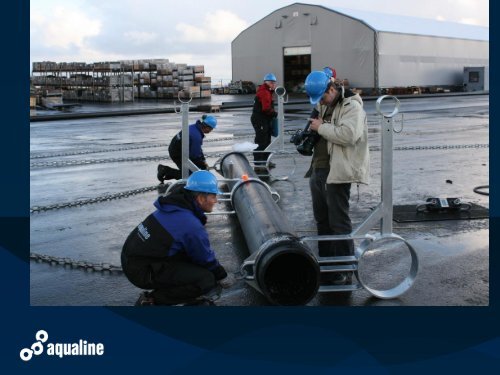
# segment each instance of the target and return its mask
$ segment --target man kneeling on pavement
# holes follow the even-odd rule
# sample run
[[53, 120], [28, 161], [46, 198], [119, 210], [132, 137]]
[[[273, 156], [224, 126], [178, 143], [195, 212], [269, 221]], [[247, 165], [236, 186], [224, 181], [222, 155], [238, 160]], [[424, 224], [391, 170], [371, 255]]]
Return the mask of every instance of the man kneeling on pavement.
[[189, 304], [216, 288], [219, 281], [227, 277], [224, 267], [219, 263], [211, 246], [205, 226], [207, 219], [205, 213], [212, 211], [220, 193], [216, 177], [208, 171], [196, 171], [189, 177], [185, 186], [177, 188], [166, 196], [159, 197], [154, 204], [156, 210], [137, 226], [129, 235], [122, 249], [121, 258], [123, 271], [131, 283], [140, 288], [153, 291], [142, 293], [136, 305], [166, 305]]
[[[189, 160], [193, 163], [201, 170], [208, 170], [208, 165], [202, 148], [204, 136], [215, 129], [217, 125], [217, 120], [214, 116], [208, 115], [203, 115], [201, 119], [197, 120], [195, 124], [189, 125]], [[177, 180], [182, 178], [182, 131], [179, 131], [172, 139], [168, 149], [170, 158], [171, 158], [179, 169], [172, 168], [165, 165], [159, 164], [157, 168], [157, 179], [163, 184], [164, 180], [176, 179]]]

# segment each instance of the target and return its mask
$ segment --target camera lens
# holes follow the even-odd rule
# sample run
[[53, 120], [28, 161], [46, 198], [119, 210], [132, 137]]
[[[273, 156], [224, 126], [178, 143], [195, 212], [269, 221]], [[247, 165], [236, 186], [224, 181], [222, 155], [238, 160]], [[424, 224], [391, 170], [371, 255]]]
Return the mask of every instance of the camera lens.
[[320, 137], [318, 133], [314, 132], [310, 132], [304, 139], [304, 140], [301, 144], [297, 146], [297, 151], [302, 155], [307, 156], [311, 156], [313, 153], [313, 149], [315, 144], [316, 144]]
[[314, 153], [313, 152], [314, 143], [311, 142], [311, 137], [309, 137], [305, 139], [303, 143], [298, 146], [297, 147], [297, 151], [302, 155], [306, 156], [310, 156]]
[[302, 142], [303, 138], [303, 131], [301, 130], [297, 130], [296, 133], [294, 133], [290, 139], [290, 143], [292, 143], [296, 145], [297, 146]]

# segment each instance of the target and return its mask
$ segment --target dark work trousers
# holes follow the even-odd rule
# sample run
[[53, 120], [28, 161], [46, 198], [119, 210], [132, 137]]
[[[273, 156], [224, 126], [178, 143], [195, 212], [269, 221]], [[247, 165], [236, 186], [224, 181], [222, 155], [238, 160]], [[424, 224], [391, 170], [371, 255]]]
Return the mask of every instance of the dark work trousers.
[[199, 296], [213, 289], [216, 285], [214, 274], [207, 269], [198, 265], [192, 263], [181, 261], [170, 261], [153, 266], [152, 279], [152, 288], [154, 289], [151, 294], [157, 305], [168, 305], [181, 303]]
[[182, 157], [177, 156], [175, 155], [169, 154], [172, 160], [176, 165], [179, 169], [180, 171], [182, 168]]
[[[172, 177], [176, 179], [181, 179], [182, 177], [182, 157], [173, 156], [172, 154], [169, 154], [173, 162], [175, 163], [179, 170], [174, 173], [176, 174]], [[199, 169], [204, 170], [206, 169], [206, 166], [204, 162], [200, 161], [196, 161], [191, 160]], [[189, 171], [189, 175], [193, 174], [191, 173], [193, 172]]]
[[[335, 235], [348, 234], [352, 233], [352, 224], [349, 215], [349, 203], [351, 183], [346, 183], [344, 184], [327, 184], [326, 187], [327, 192], [326, 196], [329, 216], [329, 222], [331, 233]], [[332, 241], [332, 245], [330, 249], [330, 256], [345, 256], [354, 254], [354, 245], [353, 240], [341, 240], [339, 241]]]
[[[252, 120], [252, 124], [254, 128], [255, 132], [255, 138], [254, 142], [259, 145], [254, 151], [263, 151], [268, 147], [271, 142], [271, 125], [272, 119], [260, 119], [256, 120]], [[265, 166], [265, 162], [268, 160], [269, 153], [259, 152], [254, 153], [254, 161], [257, 167], [258, 165]]]
[[215, 278], [213, 273], [207, 269], [198, 265], [185, 261], [173, 261], [175, 260], [163, 261], [152, 258], [141, 258], [125, 257], [122, 253], [122, 265], [127, 278], [135, 285], [143, 289], [154, 289], [151, 293], [156, 305], [172, 305], [182, 303], [193, 299], [208, 292], [216, 286]]
[[[313, 169], [310, 177], [309, 182], [312, 200], [313, 212], [316, 223], [318, 235], [329, 235], [333, 234], [329, 222], [329, 215], [327, 201], [326, 186], [326, 182], [329, 171], [329, 168], [317, 168]], [[323, 257], [331, 255], [330, 247], [333, 241], [318, 241], [319, 256]]]

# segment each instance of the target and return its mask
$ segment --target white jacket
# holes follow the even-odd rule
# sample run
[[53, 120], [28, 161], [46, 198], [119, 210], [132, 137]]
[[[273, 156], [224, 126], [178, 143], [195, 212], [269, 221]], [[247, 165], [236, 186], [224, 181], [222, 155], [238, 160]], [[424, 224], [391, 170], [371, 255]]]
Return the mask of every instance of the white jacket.
[[[330, 171], [327, 178], [327, 184], [350, 183], [358, 183], [369, 184], [370, 164], [368, 141], [368, 133], [366, 112], [363, 109], [363, 103], [361, 97], [356, 94], [343, 100], [335, 106], [330, 123], [326, 122], [319, 126], [318, 133], [328, 141], [328, 152], [330, 156]], [[327, 107], [320, 104], [319, 108], [320, 116], [323, 117]]]

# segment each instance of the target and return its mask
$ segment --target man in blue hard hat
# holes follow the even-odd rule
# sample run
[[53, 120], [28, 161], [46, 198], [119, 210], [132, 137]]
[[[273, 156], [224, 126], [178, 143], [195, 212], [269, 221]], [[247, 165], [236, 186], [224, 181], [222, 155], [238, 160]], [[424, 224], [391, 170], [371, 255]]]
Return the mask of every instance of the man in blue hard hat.
[[196, 171], [188, 178], [185, 186], [176, 189], [166, 196], [159, 197], [154, 204], [156, 210], [137, 226], [129, 235], [122, 249], [121, 260], [123, 271], [131, 283], [140, 288], [153, 290], [141, 294], [136, 305], [162, 305], [195, 304], [196, 299], [217, 287], [217, 282], [227, 277], [226, 271], [217, 259], [214, 251], [211, 247], [207, 231], [204, 227], [207, 221], [206, 212], [212, 212], [214, 206], [217, 202], [217, 194], [220, 194], [216, 177], [208, 171]]
[[[277, 117], [277, 113], [274, 109], [273, 94], [276, 87], [276, 75], [269, 73], [264, 76], [263, 84], [258, 87], [254, 102], [251, 118], [251, 122], [255, 132], [255, 138], [254, 142], [259, 146], [254, 151], [262, 151], [266, 149], [271, 142], [272, 126], [273, 119]], [[254, 152], [254, 163], [258, 172], [263, 171], [270, 153], [258, 152]], [[274, 163], [269, 163], [269, 167], [275, 167]]]
[[[349, 90], [345, 90], [340, 80], [336, 79], [334, 70], [330, 68], [331, 76], [326, 67], [323, 71], [314, 71], [307, 76], [305, 85], [311, 104], [315, 105], [319, 114], [317, 118], [311, 118], [310, 130], [318, 132], [321, 137], [314, 147], [313, 159], [309, 173], [314, 215], [319, 235], [337, 235], [348, 234], [352, 232], [352, 226], [349, 214], [349, 204], [351, 184], [368, 184], [370, 171], [367, 120], [361, 97]], [[320, 257], [354, 255], [354, 245], [352, 240], [328, 241], [318, 243]], [[334, 273], [328, 282], [335, 284], [342, 284], [349, 283], [353, 273]]]
[[[201, 119], [196, 121], [196, 123], [189, 126], [189, 158], [199, 169], [204, 170], [208, 169], [208, 167], [202, 148], [204, 136], [217, 127], [217, 120], [214, 116], [208, 115], [203, 115]], [[169, 146], [169, 154], [171, 158], [179, 169], [172, 168], [161, 164], [159, 164], [157, 168], [157, 178], [162, 184], [164, 180], [176, 179], [180, 179], [182, 174], [182, 131], [174, 136]]]

